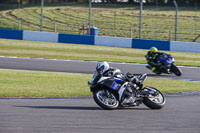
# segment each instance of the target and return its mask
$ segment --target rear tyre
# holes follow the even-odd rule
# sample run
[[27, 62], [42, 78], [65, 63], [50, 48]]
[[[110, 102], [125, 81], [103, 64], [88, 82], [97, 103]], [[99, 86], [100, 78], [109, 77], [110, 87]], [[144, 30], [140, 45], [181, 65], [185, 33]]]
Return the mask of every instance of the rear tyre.
[[113, 93], [108, 91], [109, 90], [103, 89], [101, 90], [96, 90], [93, 92], [93, 96], [94, 100], [100, 107], [104, 109], [111, 110], [115, 109], [119, 106], [119, 102], [117, 97], [116, 94]]
[[[166, 100], [164, 96], [160, 91], [155, 88], [151, 87], [146, 87], [145, 86], [144, 91], [149, 91], [149, 95], [148, 93], [146, 97], [144, 97], [143, 102], [146, 106], [152, 109], [159, 109], [163, 108], [166, 102]], [[154, 94], [150, 92], [155, 92]]]
[[172, 64], [171, 67], [171, 71], [177, 76], [181, 76], [182, 74], [181, 68], [180, 70], [176, 65]]

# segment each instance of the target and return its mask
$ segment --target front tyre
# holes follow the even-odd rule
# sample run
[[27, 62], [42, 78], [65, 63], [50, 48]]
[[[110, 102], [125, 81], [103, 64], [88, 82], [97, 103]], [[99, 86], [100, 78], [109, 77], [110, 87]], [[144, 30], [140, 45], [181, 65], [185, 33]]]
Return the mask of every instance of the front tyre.
[[146, 106], [152, 109], [159, 109], [163, 108], [166, 102], [166, 100], [164, 96], [160, 91], [155, 88], [151, 87], [145, 87], [143, 91], [147, 92], [147, 95], [144, 97], [143, 102]]
[[104, 109], [111, 110], [115, 109], [119, 106], [119, 102], [117, 97], [116, 94], [113, 93], [105, 89], [101, 89], [103, 90], [96, 90], [93, 92], [93, 96], [94, 100], [98, 105]]
[[179, 69], [176, 65], [172, 64], [171, 67], [171, 71], [177, 76], [181, 76], [182, 74], [181, 69]]

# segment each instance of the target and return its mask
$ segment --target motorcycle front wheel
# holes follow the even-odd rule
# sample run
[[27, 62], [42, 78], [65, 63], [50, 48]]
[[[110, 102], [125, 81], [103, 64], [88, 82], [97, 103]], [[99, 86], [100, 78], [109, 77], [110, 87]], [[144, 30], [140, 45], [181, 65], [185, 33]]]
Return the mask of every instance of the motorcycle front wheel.
[[93, 92], [93, 96], [94, 100], [100, 107], [104, 109], [111, 110], [115, 109], [119, 106], [119, 102], [117, 97], [116, 94], [113, 93], [106, 89], [101, 89], [103, 90], [96, 90]]
[[171, 71], [177, 76], [181, 76], [182, 74], [181, 69], [179, 69], [176, 65], [172, 64], [171, 67]]
[[166, 100], [164, 96], [160, 91], [155, 88], [151, 87], [145, 87], [143, 91], [146, 91], [147, 93], [148, 94], [144, 97], [143, 102], [146, 106], [152, 109], [159, 109], [163, 108], [166, 102]]

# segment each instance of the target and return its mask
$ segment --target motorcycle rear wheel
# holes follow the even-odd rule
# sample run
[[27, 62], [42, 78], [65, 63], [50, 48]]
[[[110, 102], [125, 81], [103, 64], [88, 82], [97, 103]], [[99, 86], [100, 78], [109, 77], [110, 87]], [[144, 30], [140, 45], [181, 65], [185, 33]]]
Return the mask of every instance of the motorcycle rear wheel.
[[166, 100], [164, 96], [160, 91], [155, 88], [151, 87], [146, 87], [145, 86], [144, 91], [154, 91], [158, 94], [156, 95], [152, 95], [151, 93], [147, 95], [149, 96], [145, 97], [144, 96], [143, 102], [146, 106], [152, 109], [159, 109], [163, 108], [166, 102]]
[[100, 107], [104, 109], [111, 110], [115, 109], [119, 106], [119, 102], [117, 97], [116, 94], [113, 93], [105, 89], [101, 89], [103, 90], [96, 90], [93, 92], [93, 96], [94, 100]]

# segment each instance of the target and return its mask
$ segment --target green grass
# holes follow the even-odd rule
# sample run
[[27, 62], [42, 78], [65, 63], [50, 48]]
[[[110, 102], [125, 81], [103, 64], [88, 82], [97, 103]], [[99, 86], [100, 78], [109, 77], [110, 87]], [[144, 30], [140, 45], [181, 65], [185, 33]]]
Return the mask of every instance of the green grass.
[[200, 87], [200, 82], [186, 81], [180, 80], [164, 79], [153, 78], [149, 78], [143, 83], [147, 86], [151, 86], [157, 88], [163, 92], [164, 93], [182, 92], [187, 92], [200, 91], [199, 85]]
[[68, 97], [89, 96], [90, 94], [89, 89], [87, 86], [87, 82], [91, 77], [91, 75], [83, 74], [60, 73], [42, 72], [24, 71], [8, 70], [0, 70], [0, 97]]
[[[87, 81], [91, 81], [92, 75], [90, 74], [80, 74], [64, 73], [46, 72], [26, 71], [8, 70], [4, 70], [0, 69], [0, 97], [15, 97], [19, 98], [30, 97], [72, 97], [91, 96], [92, 94], [90, 91], [88, 84], [87, 86]], [[163, 92], [164, 93], [176, 92], [195, 91], [200, 91], [200, 82], [182, 81], [171, 80], [165, 79], [159, 79], [149, 78], [143, 83], [147, 86], [152, 86], [157, 88]]]
[[[147, 50], [137, 49], [123, 48], [113, 47], [95, 46], [87, 45], [69, 44], [59, 43], [37, 42], [25, 41], [18, 40], [14, 40], [0, 39], [0, 56], [13, 56], [22, 57], [43, 58], [57, 59], [74, 60], [79, 60], [100, 61], [118, 62], [139, 63], [146, 63], [145, 57], [144, 57], [147, 52]], [[200, 53], [179, 52], [165, 51], [164, 52], [170, 53], [176, 60], [175, 64], [176, 63], [177, 65], [196, 66], [200, 66]]]
[[[91, 25], [98, 27], [99, 35], [112, 36], [119, 36], [135, 38], [139, 38], [139, 16], [139, 6], [134, 4], [96, 4], [92, 3], [91, 20]], [[57, 32], [64, 33], [68, 33], [79, 34], [79, 26], [83, 26], [87, 27], [88, 23], [88, 3], [74, 3], [66, 2], [68, 3], [49, 4], [45, 4], [44, 7], [43, 30], [54, 32], [54, 23], [58, 24], [56, 25]], [[158, 8], [155, 6], [144, 5], [143, 11], [142, 24], [142, 38], [146, 39], [167, 40], [174, 40], [175, 26], [175, 14], [174, 7], [162, 6], [158, 6]], [[12, 5], [0, 4], [0, 7], [4, 7], [0, 11], [0, 17], [1, 21], [5, 21], [0, 25], [1, 28], [11, 28], [18, 29], [18, 22], [19, 17], [21, 21], [21, 28], [24, 30], [40, 30], [40, 13], [41, 9], [39, 4], [28, 5], [22, 6], [19, 14], [18, 5]], [[178, 30], [177, 41], [192, 41], [200, 32], [200, 19], [199, 8], [191, 7], [179, 7], [178, 18]], [[132, 36], [130, 36], [130, 30], [132, 27]], [[200, 43], [200, 38], [196, 41]], [[85, 30], [85, 34], [87, 33]]]

